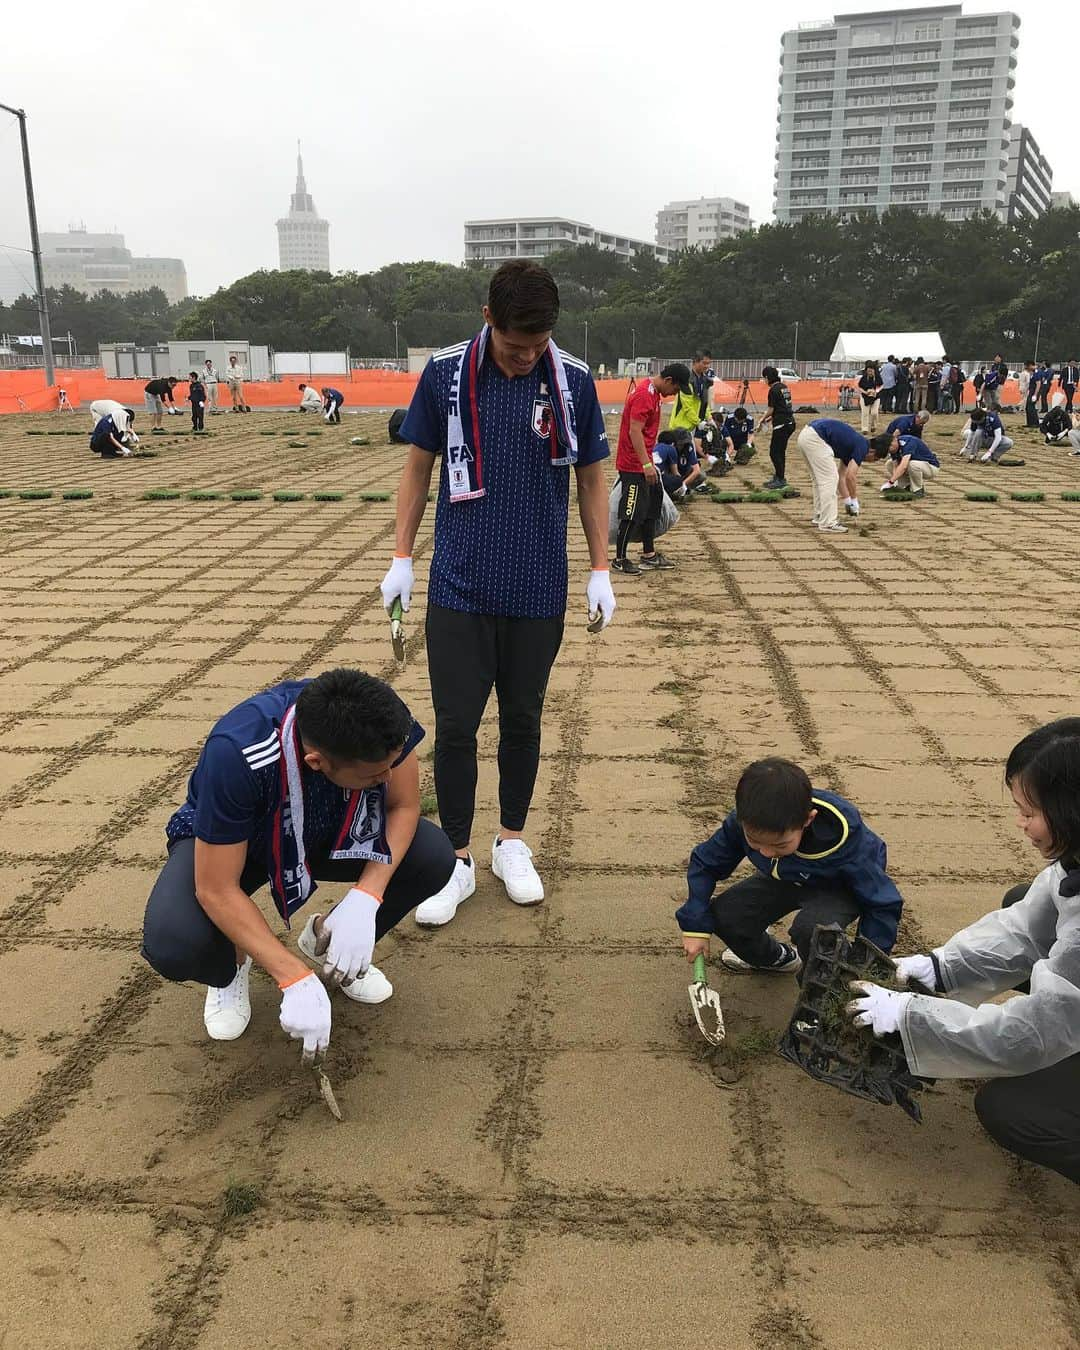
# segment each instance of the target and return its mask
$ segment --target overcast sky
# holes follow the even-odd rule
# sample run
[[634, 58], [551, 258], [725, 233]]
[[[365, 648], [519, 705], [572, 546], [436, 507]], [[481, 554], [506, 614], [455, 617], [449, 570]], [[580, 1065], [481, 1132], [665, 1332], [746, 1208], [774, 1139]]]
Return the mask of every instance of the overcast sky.
[[[166, 10], [127, 0], [102, 6], [79, 0], [5, 4], [0, 101], [28, 110], [40, 228], [55, 231], [83, 221], [90, 230], [117, 228], [135, 253], [182, 257], [192, 294], [205, 294], [256, 268], [277, 266], [276, 219], [286, 213], [295, 175], [295, 142], [301, 138], [308, 186], [330, 228], [331, 268], [368, 270], [399, 259], [462, 260], [464, 218], [537, 213], [569, 216], [609, 230], [653, 239], [656, 209], [669, 199], [724, 194], [749, 202], [755, 222], [771, 216], [780, 33], [802, 20], [832, 18], [833, 8], [783, 0], [764, 5], [671, 6], [627, 0], [616, 8], [575, 0], [550, 0], [540, 6], [481, 0], [396, 0], [388, 5], [325, 0], [311, 13], [290, 2], [189, 4]], [[1046, 0], [1015, 0], [1021, 26], [1013, 117], [1029, 126], [1055, 171], [1055, 188], [1080, 192], [1080, 172], [1072, 161], [1077, 119], [1068, 67], [1050, 54], [1065, 11]], [[27, 245], [16, 121], [0, 113], [0, 246]], [[28, 274], [30, 258], [13, 254]]]

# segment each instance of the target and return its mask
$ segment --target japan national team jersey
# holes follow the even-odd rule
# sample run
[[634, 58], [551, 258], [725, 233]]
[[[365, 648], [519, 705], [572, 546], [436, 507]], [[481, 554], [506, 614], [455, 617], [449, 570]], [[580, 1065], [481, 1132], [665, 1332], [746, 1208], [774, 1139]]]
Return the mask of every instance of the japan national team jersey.
[[[569, 466], [552, 466], [549, 433], [552, 411], [544, 361], [538, 362], [530, 374], [509, 378], [496, 365], [489, 348], [479, 374], [477, 396], [483, 452], [483, 497], [452, 503], [445, 457], [449, 393], [454, 372], [467, 343], [436, 353], [425, 367], [399, 435], [406, 441], [441, 458], [433, 553], [429, 576], [428, 603], [456, 611], [506, 617], [552, 618], [564, 615], [567, 596], [567, 531], [569, 508]], [[580, 360], [561, 352], [575, 416], [579, 467], [595, 463], [609, 454], [604, 423], [591, 373]]]

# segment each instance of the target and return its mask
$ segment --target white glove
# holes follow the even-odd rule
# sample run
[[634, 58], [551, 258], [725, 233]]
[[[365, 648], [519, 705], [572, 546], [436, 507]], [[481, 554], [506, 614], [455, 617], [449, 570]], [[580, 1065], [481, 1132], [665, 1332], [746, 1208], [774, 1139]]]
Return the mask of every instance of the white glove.
[[896, 958], [896, 977], [899, 982], [907, 984], [916, 981], [931, 990], [937, 989], [937, 974], [932, 957], [927, 954]]
[[616, 608], [616, 600], [610, 581], [608, 568], [592, 570], [586, 589], [590, 621], [594, 621], [598, 615], [602, 617], [601, 629], [610, 623]]
[[896, 485], [896, 484], [890, 480], [885, 480], [881, 486], [881, 491], [885, 491], [893, 489]]
[[382, 598], [387, 614], [391, 611], [394, 601], [400, 597], [402, 610], [407, 612], [410, 606], [412, 590], [414, 585], [414, 574], [411, 556], [403, 556], [395, 555], [392, 563], [381, 583]]
[[287, 1035], [303, 1042], [302, 1058], [304, 1063], [310, 1063], [317, 1052], [325, 1051], [329, 1042], [331, 1027], [331, 1005], [329, 995], [317, 976], [313, 972], [283, 988], [280, 1012], [280, 1024]]
[[913, 996], [909, 993], [897, 993], [867, 981], [855, 981], [849, 986], [860, 993], [860, 997], [847, 1004], [846, 1010], [857, 1027], [870, 1027], [877, 1038], [897, 1031], [905, 1008]]
[[324, 955], [323, 974], [333, 984], [348, 983], [367, 970], [370, 964], [375, 942], [375, 920], [381, 899], [360, 888], [352, 888], [344, 898], [324, 919], [322, 936], [330, 934], [329, 943]]

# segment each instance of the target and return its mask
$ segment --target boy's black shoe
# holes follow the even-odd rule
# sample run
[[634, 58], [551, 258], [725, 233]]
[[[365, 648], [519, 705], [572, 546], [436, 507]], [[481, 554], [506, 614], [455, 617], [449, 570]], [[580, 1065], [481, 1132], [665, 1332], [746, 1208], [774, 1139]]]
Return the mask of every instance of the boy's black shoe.
[[730, 970], [740, 972], [788, 973], [797, 974], [802, 970], [802, 961], [795, 947], [781, 942], [782, 952], [776, 963], [769, 966], [755, 966], [743, 961], [729, 948], [722, 953], [721, 962]]
[[624, 575], [633, 576], [640, 576], [642, 568], [628, 558], [622, 558], [616, 557], [611, 564], [611, 569]]
[[677, 565], [674, 561], [667, 559], [665, 555], [658, 551], [650, 556], [641, 555], [640, 563], [640, 570], [674, 570]]

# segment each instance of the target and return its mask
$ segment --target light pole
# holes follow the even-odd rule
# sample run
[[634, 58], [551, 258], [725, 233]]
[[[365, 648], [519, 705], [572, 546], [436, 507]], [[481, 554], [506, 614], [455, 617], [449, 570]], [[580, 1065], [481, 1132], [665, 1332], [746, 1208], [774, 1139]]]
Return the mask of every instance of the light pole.
[[47, 387], [55, 386], [55, 369], [44, 279], [30, 161], [25, 111], [0, 103], [0, 110], [8, 112], [17, 118], [19, 122], [29, 222], [31, 249], [34, 265], [40, 330], [42, 341], [46, 383]]
[[632, 363], [634, 366], [636, 374], [636, 330], [631, 327], [632, 341]]
[[1037, 328], [1034, 347], [1033, 359], [1037, 362], [1038, 356], [1038, 352], [1041, 334], [1041, 328], [1043, 320], [1040, 315], [1037, 319]]
[[799, 322], [795, 320], [794, 327], [794, 342], [793, 367], [797, 369], [798, 338], [799, 330]]
[[399, 354], [399, 321], [395, 320], [394, 319], [393, 324], [395, 339], [395, 362], [397, 362]]
[[588, 366], [588, 320], [584, 319], [584, 349], [583, 358], [586, 365]]

